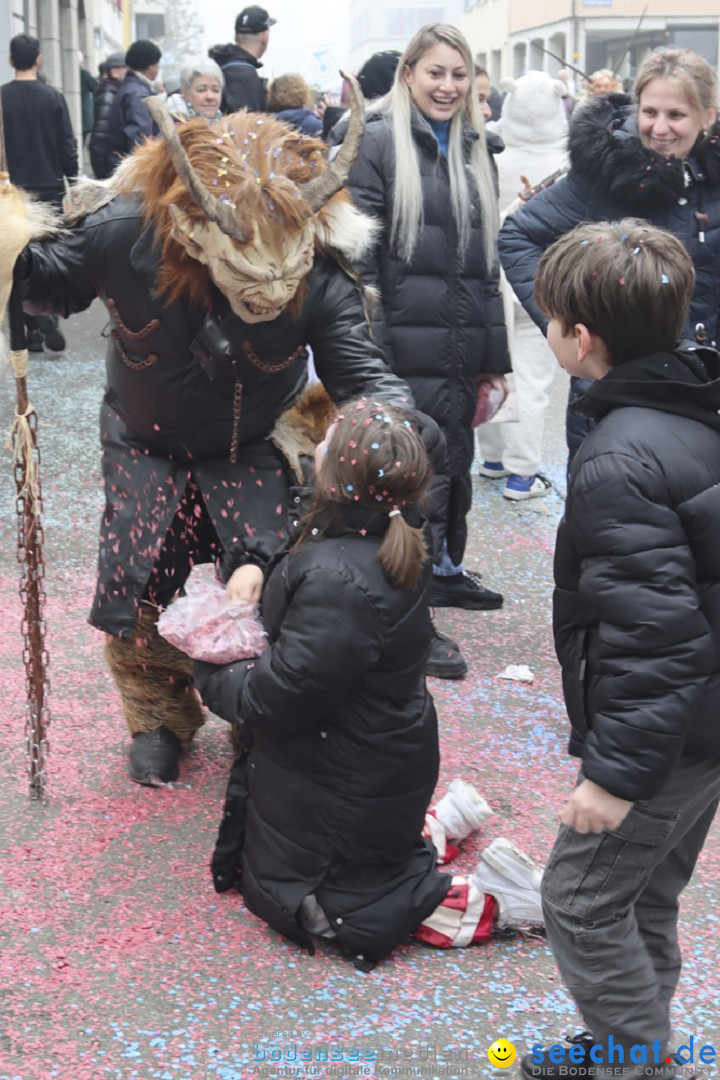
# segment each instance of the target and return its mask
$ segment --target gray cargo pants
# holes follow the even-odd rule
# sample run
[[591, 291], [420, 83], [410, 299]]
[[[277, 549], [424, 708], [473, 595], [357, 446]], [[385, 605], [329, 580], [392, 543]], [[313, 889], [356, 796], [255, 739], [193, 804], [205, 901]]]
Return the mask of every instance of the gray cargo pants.
[[[599, 834], [581, 834], [562, 825], [543, 876], [542, 898], [548, 936], [559, 970], [596, 1042], [607, 1047], [609, 1036], [625, 1051], [622, 1071], [619, 1050], [607, 1065], [607, 1076], [664, 1076], [663, 1071], [645, 1071], [631, 1064], [630, 1048], [638, 1044], [650, 1046], [658, 1039], [662, 1048], [660, 1061], [664, 1063], [670, 1038], [670, 1005], [680, 975], [681, 959], [677, 935], [678, 897], [690, 879], [716, 811], [720, 794], [720, 762], [683, 758], [661, 792], [654, 798], [636, 803], [619, 829]], [[711, 1033], [696, 1032], [695, 1045], [711, 1042]], [[598, 1067], [598, 1079], [606, 1073]]]

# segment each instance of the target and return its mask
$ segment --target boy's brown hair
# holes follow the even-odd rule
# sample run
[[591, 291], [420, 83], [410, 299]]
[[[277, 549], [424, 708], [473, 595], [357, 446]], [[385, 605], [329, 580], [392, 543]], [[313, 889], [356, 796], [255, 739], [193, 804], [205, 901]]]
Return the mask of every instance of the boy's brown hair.
[[694, 264], [682, 243], [672, 234], [639, 219], [626, 218], [616, 222], [603, 222], [580, 225], [564, 235], [546, 250], [540, 261], [534, 287], [535, 301], [547, 316], [559, 320], [566, 335], [577, 324], [583, 324], [602, 339], [608, 350], [608, 364], [616, 365], [640, 356], [671, 350], [675, 347], [683, 326], [695, 284]]
[[388, 523], [377, 556], [390, 581], [396, 588], [415, 589], [428, 556], [423, 530], [406, 519], [406, 510], [412, 512], [423, 499], [429, 487], [432, 472], [423, 443], [407, 412], [387, 404], [363, 398], [344, 404], [329, 439], [324, 460], [315, 481], [314, 498], [311, 510], [304, 520], [299, 544], [322, 539], [329, 529], [343, 520], [342, 506], [359, 505], [376, 511], [370, 518], [383, 517]]

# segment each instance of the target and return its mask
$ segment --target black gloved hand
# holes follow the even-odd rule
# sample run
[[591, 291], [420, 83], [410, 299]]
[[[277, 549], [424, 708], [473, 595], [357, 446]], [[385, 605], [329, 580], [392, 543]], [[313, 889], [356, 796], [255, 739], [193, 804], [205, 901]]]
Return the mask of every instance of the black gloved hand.
[[193, 663], [193, 676], [194, 684], [199, 693], [203, 703], [209, 707], [208, 695], [211, 679], [226, 665], [219, 665], [207, 662], [195, 660]]

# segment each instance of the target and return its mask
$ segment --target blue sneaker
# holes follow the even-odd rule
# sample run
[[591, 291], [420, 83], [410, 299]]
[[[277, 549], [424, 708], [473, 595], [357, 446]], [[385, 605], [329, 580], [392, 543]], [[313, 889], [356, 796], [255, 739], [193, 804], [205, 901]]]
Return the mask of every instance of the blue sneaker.
[[526, 476], [514, 474], [509, 474], [502, 493], [504, 498], [516, 501], [521, 501], [533, 498], [542, 497], [548, 494], [552, 487], [551, 482], [539, 473], [534, 475]]
[[478, 468], [478, 473], [481, 477], [494, 479], [507, 477], [511, 475], [509, 470], [505, 469], [502, 462], [494, 462], [484, 461]]

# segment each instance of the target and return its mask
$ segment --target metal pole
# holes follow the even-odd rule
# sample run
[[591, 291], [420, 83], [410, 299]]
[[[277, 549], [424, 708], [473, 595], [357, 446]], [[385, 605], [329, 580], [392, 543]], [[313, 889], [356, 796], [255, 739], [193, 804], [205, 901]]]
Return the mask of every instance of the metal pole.
[[580, 58], [579, 51], [579, 42], [578, 19], [576, 8], [576, 0], [571, 0], [571, 25], [572, 31], [571, 54], [573, 59], [573, 63], [577, 66]]

